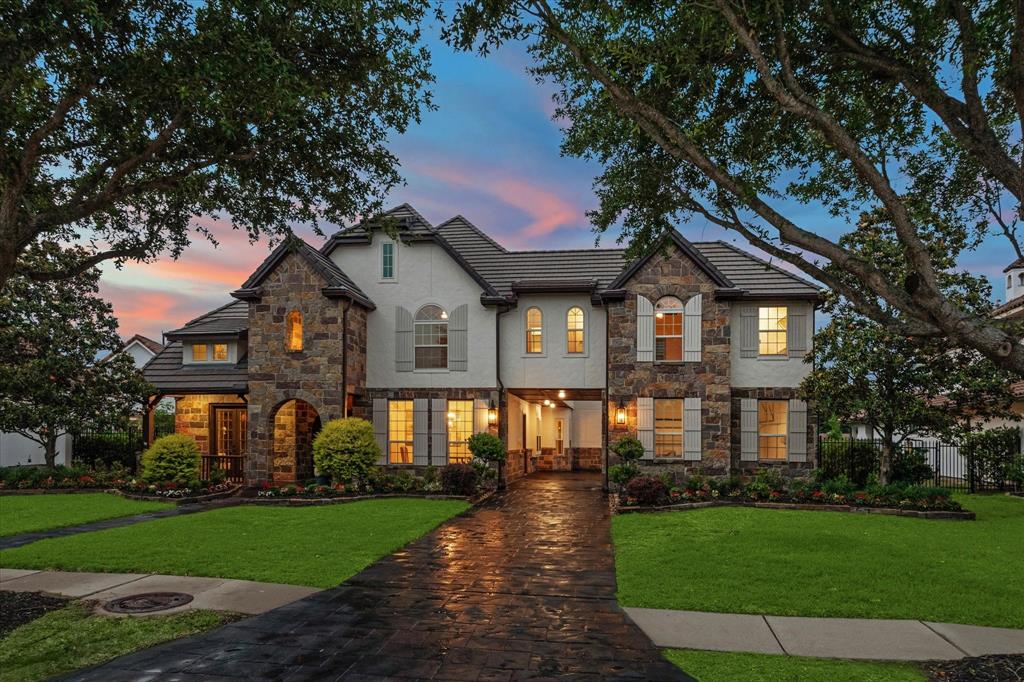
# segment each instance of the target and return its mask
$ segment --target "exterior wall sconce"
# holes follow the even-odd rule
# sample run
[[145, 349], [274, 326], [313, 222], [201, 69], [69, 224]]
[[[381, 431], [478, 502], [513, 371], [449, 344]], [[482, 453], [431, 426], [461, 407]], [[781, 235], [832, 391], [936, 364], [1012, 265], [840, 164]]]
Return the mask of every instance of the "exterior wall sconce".
[[498, 411], [493, 400], [491, 400], [488, 408], [487, 415], [487, 420], [489, 425], [493, 425], [497, 424], [498, 418]]
[[619, 402], [615, 411], [615, 421], [616, 425], [626, 425], [626, 411], [625, 407], [623, 403]]

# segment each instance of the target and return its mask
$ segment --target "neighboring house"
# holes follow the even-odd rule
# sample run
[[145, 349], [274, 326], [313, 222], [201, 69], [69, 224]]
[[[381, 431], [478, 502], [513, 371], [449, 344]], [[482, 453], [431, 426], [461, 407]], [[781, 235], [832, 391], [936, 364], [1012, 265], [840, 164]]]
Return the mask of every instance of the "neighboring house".
[[508, 478], [513, 479], [535, 470], [602, 470], [607, 444], [632, 431], [646, 445], [645, 466], [719, 474], [775, 467], [788, 471], [813, 467], [816, 440], [813, 414], [796, 389], [810, 368], [802, 359], [810, 352], [819, 288], [724, 242], [691, 243], [673, 230], [647, 256], [627, 264], [623, 250], [508, 251], [460, 215], [434, 227], [408, 204], [389, 211], [385, 230], [378, 219], [338, 232], [319, 250], [296, 238], [280, 245], [232, 296], [238, 299], [167, 334], [168, 344], [143, 370], [160, 395], [177, 397], [176, 432], [194, 435], [204, 455], [204, 466], [220, 465], [250, 484], [303, 480], [313, 474], [310, 444], [321, 422], [351, 414], [371, 420], [387, 466], [424, 466], [469, 461], [468, 436], [486, 429], [500, 436], [509, 447]]
[[[36, 442], [17, 433], [0, 433], [0, 466], [36, 465], [45, 463], [44, 448]], [[137, 333], [125, 341], [121, 347], [104, 358], [103, 362], [119, 353], [129, 353], [137, 367], [141, 368], [163, 350], [163, 345]], [[72, 437], [66, 434], [58, 438], [56, 464], [63, 465], [69, 461], [73, 447]]]

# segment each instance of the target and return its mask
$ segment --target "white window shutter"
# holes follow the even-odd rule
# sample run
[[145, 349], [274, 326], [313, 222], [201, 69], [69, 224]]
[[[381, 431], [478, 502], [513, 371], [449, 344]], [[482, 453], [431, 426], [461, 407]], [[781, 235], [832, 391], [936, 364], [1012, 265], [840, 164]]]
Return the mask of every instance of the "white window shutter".
[[489, 402], [484, 399], [478, 398], [474, 400], [474, 433], [479, 433], [488, 431], [488, 414]]
[[389, 410], [388, 400], [383, 398], [375, 398], [373, 401], [372, 416], [375, 439], [381, 451], [381, 455], [377, 463], [382, 465], [387, 463], [388, 443], [388, 432]]
[[809, 317], [806, 306], [789, 306], [787, 310], [787, 345], [789, 357], [802, 358], [808, 351]]
[[411, 312], [400, 306], [396, 306], [396, 341], [395, 345], [396, 359], [396, 372], [411, 372], [414, 368], [414, 348], [413, 317]]
[[701, 336], [702, 326], [702, 294], [697, 294], [687, 301], [684, 308], [684, 362], [701, 362], [702, 340]]
[[433, 398], [431, 402], [431, 451], [430, 464], [434, 466], [442, 466], [448, 464], [448, 443], [447, 400], [443, 398]]
[[684, 460], [701, 461], [702, 450], [701, 443], [702, 437], [701, 416], [701, 399], [697, 397], [687, 397], [684, 401]]
[[741, 401], [741, 461], [758, 461], [758, 399], [744, 398]]
[[637, 400], [637, 426], [638, 438], [644, 446], [644, 452], [643, 459], [650, 460], [654, 458], [654, 399], [649, 397], [639, 397]]
[[758, 310], [756, 306], [743, 306], [740, 310], [740, 327], [738, 335], [740, 346], [740, 356], [744, 358], [758, 358]]
[[788, 458], [790, 462], [807, 462], [807, 402], [797, 399], [791, 399], [789, 403], [788, 416]]
[[413, 464], [422, 466], [426, 466], [429, 462], [428, 449], [428, 426], [429, 400], [425, 398], [419, 398], [413, 400]]
[[468, 364], [468, 305], [463, 304], [451, 311], [448, 322], [448, 366], [450, 371], [466, 371]]
[[637, 295], [636, 300], [636, 361], [641, 362], [652, 362], [654, 358], [654, 313], [652, 301], [641, 295]]

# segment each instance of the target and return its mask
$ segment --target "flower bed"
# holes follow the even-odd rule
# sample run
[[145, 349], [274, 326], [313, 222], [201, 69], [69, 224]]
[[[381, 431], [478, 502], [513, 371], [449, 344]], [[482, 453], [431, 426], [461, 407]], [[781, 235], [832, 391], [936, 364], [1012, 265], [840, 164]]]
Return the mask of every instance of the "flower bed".
[[141, 481], [133, 480], [113, 489], [128, 499], [145, 500], [160, 500], [180, 502], [196, 502], [207, 501], [231, 496], [240, 490], [241, 486], [226, 482], [209, 482], [201, 483], [197, 486], [184, 486], [171, 482], [152, 484], [147, 484]]
[[777, 472], [768, 471], [751, 481], [743, 481], [739, 478], [715, 479], [697, 476], [678, 482], [670, 477], [637, 476], [628, 481], [614, 498], [617, 512], [650, 509], [682, 509], [724, 504], [793, 509], [826, 509], [834, 511], [860, 510], [932, 518], [955, 518], [974, 519], [973, 513], [964, 511], [947, 489], [900, 483], [886, 485], [870, 484], [859, 491], [844, 477], [828, 480], [818, 478], [785, 480]]
[[59, 466], [53, 467], [35, 466], [9, 467], [0, 469], [0, 492], [6, 493], [17, 492], [33, 493], [38, 492], [61, 492], [92, 491], [119, 487], [131, 478], [130, 472], [121, 465], [113, 465], [109, 468], [97, 467], [73, 467]]

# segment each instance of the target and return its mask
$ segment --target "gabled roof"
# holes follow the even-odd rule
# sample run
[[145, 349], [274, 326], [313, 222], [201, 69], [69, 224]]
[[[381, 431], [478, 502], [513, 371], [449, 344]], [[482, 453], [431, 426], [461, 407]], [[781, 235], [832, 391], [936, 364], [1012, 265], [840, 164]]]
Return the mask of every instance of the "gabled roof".
[[260, 295], [259, 286], [288, 254], [295, 253], [304, 259], [308, 265], [324, 279], [326, 285], [322, 290], [325, 296], [348, 298], [372, 310], [375, 306], [370, 298], [331, 260], [298, 237], [291, 237], [281, 242], [239, 289], [232, 293], [233, 297], [243, 300], [258, 299]]
[[821, 289], [812, 283], [767, 261], [724, 241], [713, 241], [693, 244], [707, 260], [711, 263], [739, 289], [752, 296], [771, 297], [816, 297], [821, 295]]
[[154, 354], [158, 353], [165, 347], [160, 343], [150, 338], [140, 334], [134, 334], [133, 336], [125, 340], [121, 348], [124, 349], [137, 342], [149, 351]]
[[1005, 269], [1004, 267], [1003, 273], [1008, 272], [1013, 269], [1024, 268], [1024, 258], [1018, 258], [1013, 262], [1009, 264]]
[[609, 289], [619, 289], [635, 275], [637, 271], [654, 257], [664, 255], [666, 247], [670, 242], [696, 263], [699, 268], [721, 289], [735, 289], [734, 284], [691, 243], [687, 240], [675, 229], [669, 229], [645, 255], [635, 260], [609, 285]]
[[245, 333], [248, 328], [248, 304], [244, 301], [233, 301], [191, 320], [181, 327], [166, 333], [167, 338], [174, 340], [185, 338], [208, 337], [236, 337]]

